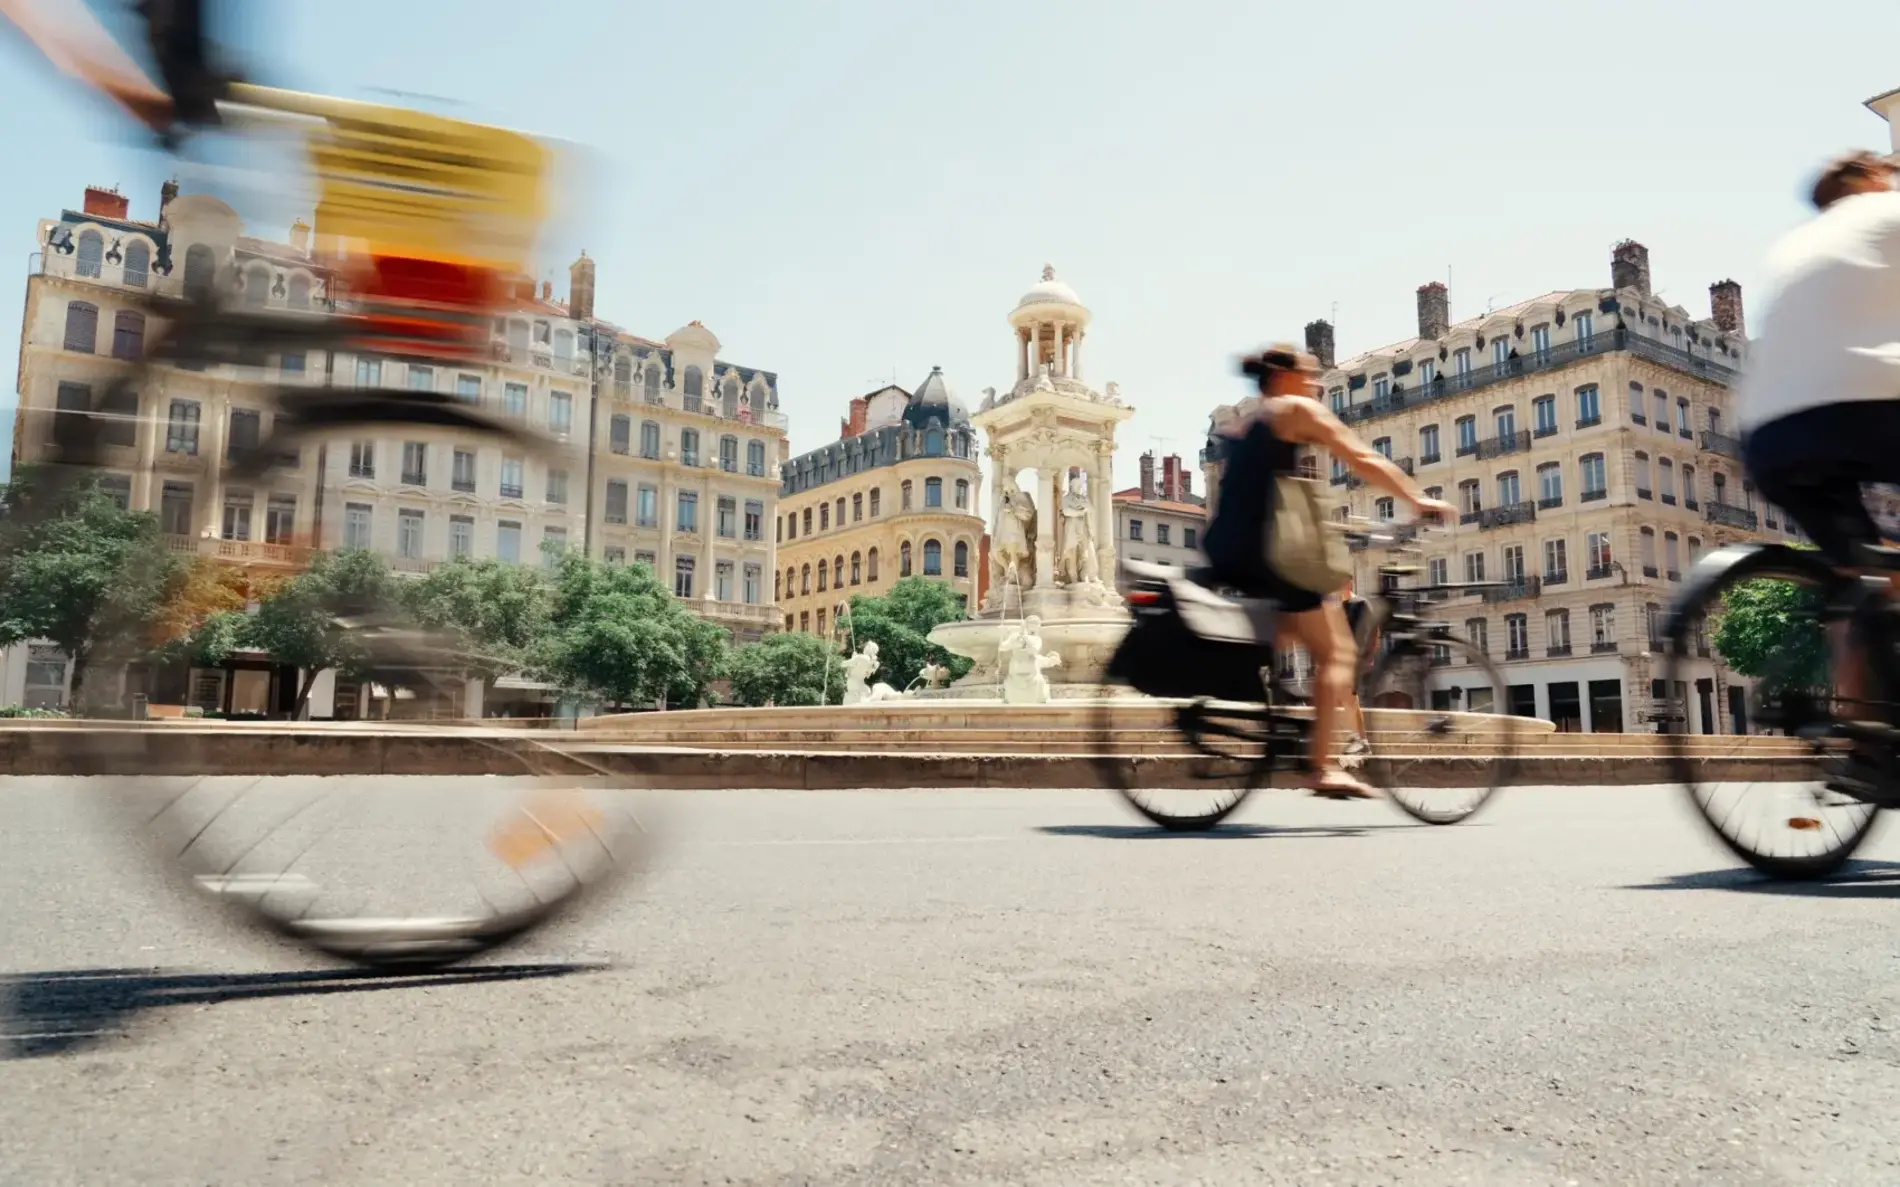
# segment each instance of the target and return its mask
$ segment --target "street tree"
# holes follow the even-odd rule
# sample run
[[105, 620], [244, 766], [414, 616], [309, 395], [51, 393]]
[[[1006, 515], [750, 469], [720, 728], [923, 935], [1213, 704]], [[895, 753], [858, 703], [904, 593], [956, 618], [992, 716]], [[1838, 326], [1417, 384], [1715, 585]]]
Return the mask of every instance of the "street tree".
[[974, 662], [967, 657], [958, 656], [929, 641], [929, 632], [938, 625], [962, 620], [967, 616], [962, 598], [947, 584], [913, 576], [896, 581], [888, 594], [880, 597], [855, 596], [851, 600], [845, 626], [840, 631], [853, 649], [861, 649], [866, 642], [878, 642], [880, 666], [872, 679], [900, 690], [908, 688], [928, 662], [944, 665], [954, 680], [966, 675]]
[[462, 558], [440, 566], [419, 580], [401, 583], [404, 604], [422, 626], [447, 631], [460, 639], [468, 671], [489, 680], [533, 667], [536, 649], [551, 627], [554, 603], [553, 586], [547, 574], [539, 569], [488, 558], [473, 560]]
[[334, 670], [341, 676], [357, 679], [371, 677], [376, 657], [351, 618], [390, 613], [398, 607], [396, 580], [385, 561], [374, 553], [355, 549], [332, 553], [317, 553], [309, 566], [260, 603], [247, 632], [250, 645], [268, 653], [275, 662], [302, 670], [293, 716], [302, 715], [316, 677], [322, 670]]
[[1761, 681], [1769, 693], [1790, 689], [1818, 689], [1827, 683], [1827, 647], [1816, 592], [1809, 587], [1772, 579], [1759, 579], [1739, 584], [1724, 594], [1721, 608], [1712, 621], [1711, 643], [1725, 664], [1739, 673]]
[[658, 703], [695, 707], [712, 683], [724, 677], [727, 659], [727, 632], [695, 616], [643, 566], [606, 565], [572, 552], [559, 558], [554, 573], [551, 618], [542, 642], [534, 651], [537, 672], [575, 697], [612, 705]]
[[730, 674], [731, 691], [739, 704], [750, 706], [809, 706], [841, 703], [843, 687], [842, 657], [826, 640], [799, 631], [771, 635], [760, 641], [734, 650]]

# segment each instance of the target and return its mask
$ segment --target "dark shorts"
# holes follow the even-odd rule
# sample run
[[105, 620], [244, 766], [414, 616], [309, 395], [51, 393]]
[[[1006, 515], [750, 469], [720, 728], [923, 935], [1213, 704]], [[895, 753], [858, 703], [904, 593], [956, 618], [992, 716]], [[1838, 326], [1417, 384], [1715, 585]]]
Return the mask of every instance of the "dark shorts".
[[1846, 402], [1810, 408], [1757, 426], [1743, 443], [1743, 463], [1754, 485], [1769, 502], [1779, 506], [1828, 556], [1843, 561], [1851, 560], [1858, 546], [1879, 544], [1882, 533], [1865, 506], [1863, 484], [1900, 484], [1900, 400]]

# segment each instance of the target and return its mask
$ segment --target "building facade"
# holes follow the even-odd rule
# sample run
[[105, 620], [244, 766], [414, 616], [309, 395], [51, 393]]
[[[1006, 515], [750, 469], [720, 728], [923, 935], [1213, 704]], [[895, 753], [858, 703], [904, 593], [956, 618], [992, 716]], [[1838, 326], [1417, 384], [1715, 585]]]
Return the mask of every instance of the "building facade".
[[[648, 563], [682, 600], [744, 642], [776, 628], [779, 618], [766, 592], [775, 544], [763, 526], [773, 518], [786, 433], [774, 374], [722, 361], [717, 338], [696, 322], [657, 342], [630, 334], [593, 314], [594, 262], [584, 257], [570, 269], [571, 300], [556, 301], [550, 284], [521, 281], [509, 311], [495, 322], [491, 359], [469, 366], [333, 351], [275, 355], [197, 370], [166, 367], [126, 412], [122, 439], [108, 445], [104, 480], [132, 509], [155, 512], [174, 550], [249, 565], [295, 570], [317, 549], [366, 548], [385, 555], [398, 572], [423, 573], [456, 556], [547, 564], [565, 548], [611, 562]], [[143, 310], [150, 298], [222, 287], [235, 303], [288, 316], [321, 317], [336, 310], [327, 274], [302, 222], [284, 243], [247, 237], [235, 211], [214, 197], [179, 194], [168, 184], [155, 221], [132, 220], [127, 199], [112, 191], [88, 188], [81, 208], [41, 222], [23, 319], [13, 461], [28, 464], [43, 456], [57, 409], [84, 406], [114, 377], [135, 367], [157, 326]], [[546, 450], [516, 450], [451, 430], [420, 427], [309, 443], [271, 476], [267, 489], [228, 483], [226, 457], [269, 434], [269, 393], [279, 385], [388, 387], [449, 393], [546, 439]], [[341, 689], [336, 712], [347, 714], [351, 689]], [[44, 656], [33, 669], [45, 684]]]
[[1113, 493], [1116, 535], [1123, 559], [1171, 566], [1190, 567], [1205, 563], [1200, 540], [1206, 524], [1206, 501], [1193, 492], [1192, 471], [1177, 454], [1160, 459], [1161, 469], [1157, 476], [1155, 454], [1151, 451], [1140, 456], [1140, 486]]
[[[1799, 538], [1778, 510], [1758, 497], [1742, 472], [1731, 395], [1747, 353], [1741, 287], [1730, 280], [1710, 285], [1711, 315], [1702, 319], [1655, 297], [1646, 248], [1628, 241], [1614, 247], [1608, 287], [1554, 292], [1454, 323], [1445, 285], [1420, 287], [1416, 337], [1335, 362], [1332, 325], [1317, 321], [1307, 328], [1307, 348], [1320, 358], [1325, 399], [1354, 430], [1460, 512], [1458, 523], [1417, 537], [1429, 583], [1502, 582], [1498, 587], [1450, 597], [1437, 612], [1498, 660], [1508, 687], [1478, 688], [1478, 672], [1444, 674], [1471, 703], [1544, 718], [1567, 730], [1614, 732], [1674, 728], [1703, 733], [1747, 732], [1746, 680], [1724, 667], [1700, 638], [1687, 681], [1663, 687], [1661, 636], [1667, 607], [1699, 553], [1731, 541]], [[1323, 454], [1302, 460], [1315, 476], [1326, 475], [1354, 515], [1376, 520], [1406, 517], [1393, 503]], [[1355, 557], [1355, 582], [1368, 589], [1386, 555], [1374, 550]], [[1210, 440], [1210, 482], [1217, 481], [1218, 463]]]
[[897, 579], [918, 576], [945, 581], [971, 606], [980, 596], [985, 525], [980, 514], [981, 480], [975, 432], [966, 408], [951, 392], [937, 367], [913, 392], [894, 385], [853, 400], [840, 440], [792, 459], [786, 465], [780, 489], [776, 533], [779, 561], [773, 595], [786, 628], [830, 637], [837, 634], [838, 616], [855, 594], [880, 595]]
[[1866, 102], [1866, 106], [1889, 125], [1890, 145], [1889, 159], [1900, 165], [1900, 89], [1894, 89], [1876, 96]]

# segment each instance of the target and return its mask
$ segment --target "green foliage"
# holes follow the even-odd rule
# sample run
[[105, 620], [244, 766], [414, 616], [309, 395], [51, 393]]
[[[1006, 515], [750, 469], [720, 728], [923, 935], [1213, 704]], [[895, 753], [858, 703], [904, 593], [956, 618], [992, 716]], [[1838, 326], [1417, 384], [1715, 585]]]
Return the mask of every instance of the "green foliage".
[[1827, 645], [1820, 619], [1817, 590], [1784, 581], [1761, 579], [1736, 585], [1724, 595], [1722, 608], [1714, 621], [1711, 642], [1723, 661], [1737, 672], [1764, 681], [1771, 692], [1784, 688], [1818, 688], [1826, 683]]
[[808, 706], [841, 703], [843, 688], [842, 657], [823, 639], [806, 633], [772, 634], [757, 643], [737, 649], [733, 654], [730, 679], [733, 696], [740, 705]]
[[915, 681], [926, 663], [937, 662], [948, 668], [952, 679], [959, 679], [970, 670], [973, 660], [949, 652], [928, 640], [929, 630], [944, 623], [962, 621], [967, 616], [961, 599], [946, 583], [915, 577], [900, 579], [884, 597], [852, 597], [849, 610], [850, 645], [857, 650], [870, 640], [878, 643], [880, 665], [870, 683], [883, 682], [901, 691]]
[[337, 619], [388, 610], [397, 603], [396, 579], [381, 556], [360, 549], [316, 554], [311, 565], [261, 603], [246, 632], [251, 645], [267, 652], [275, 662], [303, 669], [305, 674], [296, 705], [301, 712], [318, 671], [333, 669], [347, 678], [367, 678], [370, 655], [346, 622]]
[[0, 719], [62, 719], [68, 716], [64, 710], [32, 708], [17, 706], [0, 706]]
[[155, 515], [125, 510], [91, 483], [57, 492], [25, 469], [0, 490], [0, 647], [38, 638], [50, 640], [74, 660], [73, 699], [79, 702], [84, 680], [95, 661], [102, 665], [131, 658], [143, 649], [145, 632], [181, 575], [183, 562], [168, 551]]
[[401, 583], [404, 604], [422, 626], [451, 631], [460, 637], [470, 670], [488, 679], [533, 667], [536, 646], [545, 638], [553, 619], [553, 585], [543, 571], [490, 558], [480, 560], [458, 559], [439, 567], [419, 580]]
[[697, 707], [710, 685], [724, 676], [728, 660], [727, 632], [691, 613], [645, 566], [608, 566], [569, 552], [555, 569], [548, 632], [535, 651], [536, 671], [571, 694], [595, 701], [621, 704], [664, 703], [674, 707]]

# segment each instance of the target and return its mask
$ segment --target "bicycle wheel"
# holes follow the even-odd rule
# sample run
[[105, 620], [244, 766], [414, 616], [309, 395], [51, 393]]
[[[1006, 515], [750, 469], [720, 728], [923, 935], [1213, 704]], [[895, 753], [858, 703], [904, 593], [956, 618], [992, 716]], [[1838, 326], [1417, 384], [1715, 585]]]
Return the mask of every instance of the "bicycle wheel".
[[[1784, 583], [1779, 593], [1793, 605], [1797, 625], [1783, 638], [1749, 696], [1751, 718], [1799, 741], [1815, 768], [1807, 779], [1743, 781], [1708, 778], [1704, 771], [1717, 753], [1688, 732], [1667, 735], [1671, 772], [1701, 817], [1729, 851], [1762, 873], [1778, 879], [1815, 880], [1837, 873], [1867, 839], [1877, 822], [1878, 806], [1837, 789], [1846, 786], [1836, 776], [1852, 759], [1850, 745], [1836, 738], [1836, 703], [1825, 689], [1815, 689], [1816, 664], [1824, 664], [1822, 597], [1835, 580], [1823, 564], [1787, 549], [1767, 548], [1747, 553], [1686, 590], [1670, 617], [1665, 666], [1668, 687], [1691, 687], [1714, 676], [1706, 638], [1707, 623], [1723, 613], [1729, 593], [1755, 580]], [[1885, 669], [1871, 664], [1872, 700], [1887, 702]], [[1890, 722], [1891, 704], [1875, 711]]]
[[1271, 734], [1264, 706], [1205, 700], [1163, 700], [1142, 696], [1121, 682], [1104, 682], [1090, 711], [1091, 759], [1102, 786], [1112, 789], [1142, 818], [1169, 832], [1199, 832], [1213, 829], [1240, 807], [1255, 790], [1268, 785], [1280, 743]]
[[1504, 710], [1507, 685], [1501, 672], [1484, 651], [1451, 632], [1437, 632], [1423, 638], [1401, 638], [1382, 656], [1361, 687], [1371, 753], [1365, 772], [1406, 814], [1421, 822], [1438, 825], [1461, 823], [1481, 810], [1510, 776], [1519, 745], [1521, 721]]

